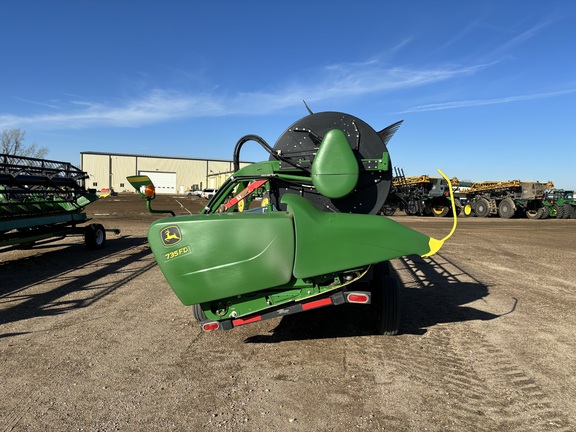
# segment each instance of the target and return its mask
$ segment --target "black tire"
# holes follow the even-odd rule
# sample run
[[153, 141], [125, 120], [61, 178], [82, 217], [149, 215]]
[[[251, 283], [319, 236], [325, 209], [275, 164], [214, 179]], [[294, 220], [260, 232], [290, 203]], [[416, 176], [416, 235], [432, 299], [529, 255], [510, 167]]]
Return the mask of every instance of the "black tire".
[[544, 206], [545, 207], [540, 207], [538, 210], [538, 219], [547, 219], [549, 216], [549, 211], [548, 207]]
[[396, 211], [396, 207], [394, 206], [389, 206], [385, 205], [382, 210], [383, 215], [388, 216], [392, 216], [394, 215]]
[[99, 249], [103, 248], [105, 244], [106, 240], [106, 232], [102, 224], [89, 224], [85, 229], [84, 237], [87, 248], [92, 250]]
[[554, 204], [553, 207], [556, 217], [556, 219], [562, 219], [564, 218], [564, 214], [563, 207], [559, 206], [556, 204]]
[[419, 215], [420, 213], [419, 204], [418, 202], [414, 200], [410, 200], [407, 204], [405, 211], [406, 214], [410, 216]]
[[450, 210], [450, 206], [437, 205], [432, 208], [432, 212], [433, 216], [438, 217], [444, 217], [448, 214]]
[[527, 218], [532, 220], [539, 219], [539, 210], [541, 209], [526, 209], [525, 213]]
[[564, 205], [563, 203], [563, 217], [566, 219], [572, 219], [576, 218], [576, 213], [574, 207], [573, 207], [569, 204], [565, 203]]
[[195, 320], [199, 322], [201, 322], [206, 319], [206, 316], [203, 310], [202, 309], [200, 304], [196, 304], [192, 306], [193, 315]]
[[[18, 243], [15, 247], [19, 249], [22, 249], [27, 250], [31, 249], [35, 246], [36, 242], [37, 241], [30, 241], [28, 242], [24, 242]], [[22, 233], [24, 237], [29, 236], [32, 234], [32, 228], [21, 228], [16, 230], [18, 233]]]
[[498, 212], [500, 217], [506, 219], [512, 218], [515, 214], [516, 210], [516, 206], [511, 198], [505, 198], [505, 199], [501, 201], [498, 208]]
[[[458, 198], [454, 200], [454, 207], [453, 209], [451, 205], [451, 211], [450, 216], [455, 216], [453, 215], [459, 216], [462, 214], [463, 210], [463, 206], [460, 200]], [[455, 214], [454, 212], [455, 210]]]
[[373, 310], [375, 321], [375, 330], [378, 335], [396, 335], [399, 333], [401, 312], [400, 301], [400, 284], [397, 278], [390, 274], [388, 262], [375, 264], [372, 282], [371, 281]]
[[488, 200], [484, 198], [479, 198], [474, 207], [474, 211], [477, 216], [480, 217], [486, 217], [489, 215], [490, 209]]
[[473, 211], [473, 207], [470, 203], [466, 203], [462, 208], [461, 213], [460, 211], [460, 216], [465, 217], [471, 217], [475, 216], [474, 209]]
[[20, 243], [17, 245], [17, 248], [21, 249], [26, 250], [32, 249], [36, 244], [35, 240], [30, 242], [26, 242]]

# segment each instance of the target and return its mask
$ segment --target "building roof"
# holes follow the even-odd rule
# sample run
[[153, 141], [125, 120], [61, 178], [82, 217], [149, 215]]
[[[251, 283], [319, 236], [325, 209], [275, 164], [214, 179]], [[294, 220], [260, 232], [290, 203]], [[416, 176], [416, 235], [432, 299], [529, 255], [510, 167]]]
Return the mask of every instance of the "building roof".
[[[232, 164], [233, 160], [227, 159], [200, 158], [186, 157], [181, 156], [153, 155], [140, 154], [118, 153], [104, 152], [90, 151], [83, 151], [79, 153], [82, 155], [86, 154], [89, 155], [117, 156], [128, 157], [139, 157], [154, 158], [169, 159], [192, 160], [208, 161], [221, 162], [228, 162]], [[254, 163], [249, 161], [240, 161], [240, 163]]]

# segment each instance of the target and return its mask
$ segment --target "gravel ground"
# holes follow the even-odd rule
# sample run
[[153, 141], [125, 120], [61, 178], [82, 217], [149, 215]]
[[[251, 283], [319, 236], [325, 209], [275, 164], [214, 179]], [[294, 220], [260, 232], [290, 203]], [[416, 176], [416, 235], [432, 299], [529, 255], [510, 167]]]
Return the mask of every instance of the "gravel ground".
[[[576, 431], [576, 246], [576, 220], [460, 219], [458, 231], [437, 255], [427, 259], [411, 256], [393, 261], [393, 268], [404, 284], [401, 334], [394, 337], [374, 335], [363, 306], [344, 306], [328, 308], [244, 326], [227, 332], [202, 333], [187, 307], [182, 306], [163, 278], [145, 241], [147, 226], [158, 216], [146, 213], [144, 201], [131, 193], [99, 200], [85, 209], [94, 222], [121, 229], [121, 235], [110, 234], [104, 250], [87, 251], [80, 237], [72, 237], [26, 250], [0, 252], [0, 358], [1, 370], [0, 431], [82, 430], [87, 431], [280, 430], [493, 431]], [[422, 218], [399, 215], [393, 219], [432, 236], [442, 237], [450, 230], [450, 218]], [[158, 199], [155, 206], [196, 213], [206, 202], [198, 198], [165, 196]]]

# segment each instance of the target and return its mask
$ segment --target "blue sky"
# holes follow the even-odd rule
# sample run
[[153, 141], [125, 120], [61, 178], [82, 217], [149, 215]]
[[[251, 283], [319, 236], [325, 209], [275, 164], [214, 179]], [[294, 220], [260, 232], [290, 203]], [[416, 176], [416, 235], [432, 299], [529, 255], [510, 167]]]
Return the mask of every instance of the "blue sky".
[[[0, 28], [0, 130], [19, 128], [27, 132], [25, 143], [49, 147], [48, 158], [79, 163], [81, 150], [222, 159], [231, 159], [235, 142], [245, 134], [259, 134], [272, 145], [287, 127], [307, 114], [302, 99], [315, 111], [340, 111], [355, 115], [379, 130], [401, 119], [405, 121], [388, 146], [394, 166], [402, 167], [407, 175], [434, 174], [439, 167], [450, 176], [477, 181], [519, 179], [529, 181], [554, 181], [557, 187], [576, 189], [576, 2], [570, 0], [476, 1], [411, 0], [403, 1], [268, 1], [98, 0], [2, 2], [2, 24]], [[254, 143], [245, 145], [241, 156], [245, 160], [268, 159]]]

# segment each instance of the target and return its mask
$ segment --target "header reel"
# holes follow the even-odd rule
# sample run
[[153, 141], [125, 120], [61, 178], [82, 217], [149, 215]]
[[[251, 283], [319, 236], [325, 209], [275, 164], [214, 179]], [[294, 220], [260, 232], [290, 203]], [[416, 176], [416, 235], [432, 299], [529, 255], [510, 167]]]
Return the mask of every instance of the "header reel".
[[240, 149], [245, 142], [252, 140], [263, 146], [270, 154], [269, 161], [277, 162], [274, 171], [278, 180], [269, 197], [274, 206], [283, 211], [286, 207], [280, 202], [284, 194], [296, 194], [305, 198], [322, 211], [346, 213], [377, 214], [386, 200], [392, 182], [392, 170], [390, 158], [386, 144], [403, 121], [395, 123], [379, 132], [360, 119], [347, 114], [336, 112], [322, 112], [304, 117], [293, 124], [283, 133], [272, 148], [261, 138], [255, 135], [247, 135], [238, 141], [234, 154], [235, 171], [239, 169], [239, 157]]

